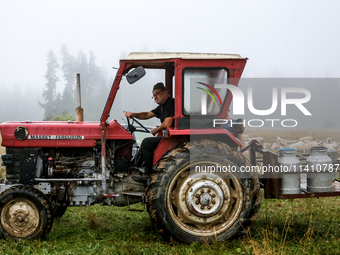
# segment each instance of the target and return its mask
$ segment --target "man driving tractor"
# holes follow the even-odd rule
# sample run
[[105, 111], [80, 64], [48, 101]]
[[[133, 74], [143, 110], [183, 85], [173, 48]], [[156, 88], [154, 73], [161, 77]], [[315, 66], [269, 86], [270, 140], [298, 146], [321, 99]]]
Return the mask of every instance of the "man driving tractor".
[[[174, 105], [174, 99], [170, 97], [163, 83], [160, 82], [153, 86], [153, 98], [158, 105], [156, 108], [148, 112], [133, 113], [126, 110], [125, 115], [128, 119], [134, 117], [143, 120], [149, 119], [155, 117], [159, 118], [161, 122], [161, 125], [151, 130], [152, 135], [156, 135], [157, 133], [167, 129], [169, 127], [173, 127]], [[154, 152], [162, 137], [163, 136], [157, 136], [155, 137], [149, 137], [144, 139], [142, 143], [140, 148], [142, 155], [144, 171], [144, 175], [137, 175], [131, 176], [133, 180], [138, 182], [147, 183], [150, 178], [152, 168], [153, 156]]]

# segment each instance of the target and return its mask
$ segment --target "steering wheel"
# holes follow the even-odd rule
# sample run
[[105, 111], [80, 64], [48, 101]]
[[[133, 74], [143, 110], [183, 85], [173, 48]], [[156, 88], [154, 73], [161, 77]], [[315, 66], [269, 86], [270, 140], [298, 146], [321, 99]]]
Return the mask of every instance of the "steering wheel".
[[[126, 116], [128, 125], [127, 130], [130, 131], [132, 134], [136, 129], [133, 125], [135, 121], [140, 127], [141, 127], [145, 130], [139, 132], [151, 133], [150, 132], [150, 131], [138, 121], [133, 117], [128, 118], [128, 116], [127, 118]], [[132, 120], [131, 122], [129, 121]]]

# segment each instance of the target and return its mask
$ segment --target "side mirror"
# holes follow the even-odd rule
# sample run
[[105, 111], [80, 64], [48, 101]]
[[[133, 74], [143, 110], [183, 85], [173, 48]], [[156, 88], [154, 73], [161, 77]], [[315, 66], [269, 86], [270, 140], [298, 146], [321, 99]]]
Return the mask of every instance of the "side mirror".
[[142, 66], [138, 66], [138, 67], [131, 71], [126, 75], [126, 78], [129, 84], [133, 84], [134, 83], [143, 77], [144, 77], [146, 73], [144, 68]]

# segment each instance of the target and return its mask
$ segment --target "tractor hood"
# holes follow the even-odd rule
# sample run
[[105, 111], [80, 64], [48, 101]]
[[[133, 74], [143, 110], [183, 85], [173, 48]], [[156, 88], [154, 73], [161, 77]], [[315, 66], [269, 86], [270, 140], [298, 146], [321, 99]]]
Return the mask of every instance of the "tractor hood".
[[[0, 124], [0, 130], [2, 137], [2, 146], [9, 147], [92, 147], [96, 145], [97, 141], [101, 141], [101, 127], [99, 122], [78, 122], [74, 121], [64, 122], [47, 121], [37, 122], [30, 122], [26, 121], [24, 122], [7, 122]], [[133, 136], [114, 120], [110, 122], [106, 129], [106, 139], [123, 140], [132, 140]]]

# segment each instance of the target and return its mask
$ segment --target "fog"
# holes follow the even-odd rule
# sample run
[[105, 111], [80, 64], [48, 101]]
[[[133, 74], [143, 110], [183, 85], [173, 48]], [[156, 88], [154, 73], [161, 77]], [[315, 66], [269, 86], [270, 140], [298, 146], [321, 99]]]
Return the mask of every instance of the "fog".
[[[109, 81], [106, 88], [108, 93], [116, 72], [112, 67], [118, 67], [120, 58], [125, 58], [129, 52], [148, 51], [227, 53], [235, 53], [249, 58], [242, 77], [249, 78], [340, 78], [340, 72], [338, 66], [340, 40], [338, 30], [340, 19], [338, 12], [340, 5], [339, 1], [312, 1], [308, 0], [292, 1], [176, 1], [166, 3], [159, 1], [82, 1], [78, 0], [53, 2], [40, 0], [24, 1], [0, 1], [0, 71], [0, 121], [15, 120], [43, 120], [44, 111], [37, 102], [43, 102], [42, 93], [46, 82], [45, 78], [47, 55], [51, 49], [60, 60], [60, 49], [63, 44], [67, 45], [71, 54], [76, 55], [80, 49], [87, 54], [91, 51], [95, 53], [97, 65], [103, 68]], [[152, 85], [160, 81], [164, 81], [164, 73], [147, 71], [147, 76], [136, 84], [130, 85], [123, 83], [113, 107], [110, 118], [114, 118], [122, 122], [123, 110], [136, 111], [149, 110], [157, 106], [151, 98]], [[314, 126], [320, 128], [327, 126], [328, 121], [334, 119], [334, 109], [340, 109], [333, 97], [338, 90], [339, 83], [335, 82], [330, 85], [311, 88], [312, 99], [307, 107], [313, 113], [312, 118], [303, 119], [301, 128]], [[254, 103], [263, 102], [254, 106], [260, 109], [269, 108], [271, 103], [267, 94], [254, 92]], [[100, 102], [82, 101], [86, 119], [86, 112], [95, 104], [105, 105], [106, 97]], [[286, 118], [300, 118], [293, 107]], [[57, 90], [62, 91], [65, 82], [60, 74]], [[340, 123], [335, 119], [331, 127], [339, 127]], [[102, 111], [98, 111], [98, 118], [93, 120], [99, 120]], [[315, 124], [314, 117], [321, 120]], [[146, 123], [154, 125], [156, 121]], [[249, 119], [253, 116], [245, 115]]]

